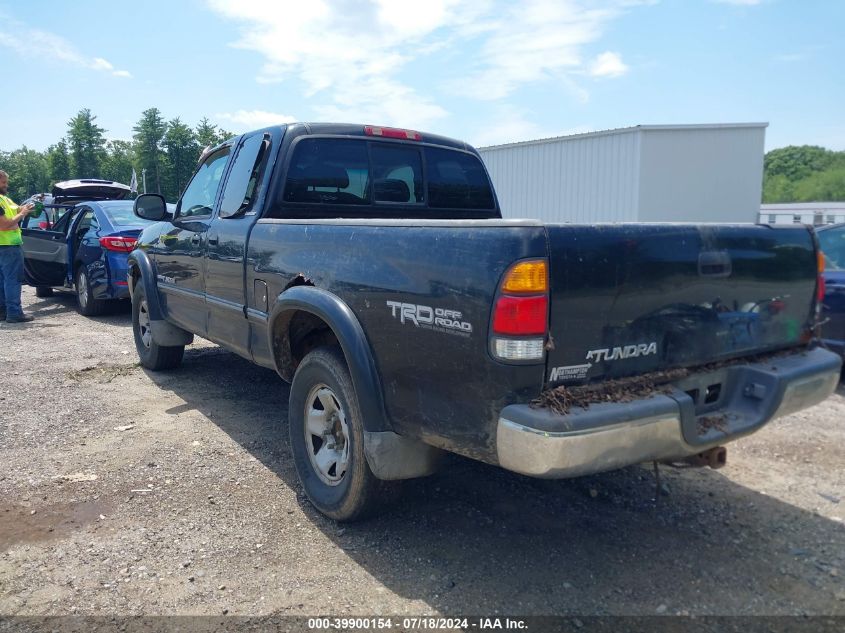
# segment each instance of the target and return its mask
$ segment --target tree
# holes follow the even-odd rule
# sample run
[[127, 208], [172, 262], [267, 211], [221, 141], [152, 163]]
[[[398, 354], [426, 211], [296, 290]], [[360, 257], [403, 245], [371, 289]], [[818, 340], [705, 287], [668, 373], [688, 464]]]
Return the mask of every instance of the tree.
[[113, 140], [108, 142], [106, 150], [106, 155], [103, 165], [102, 173], [104, 178], [126, 184], [130, 183], [132, 171], [134, 167], [135, 159], [135, 153], [131, 142], [124, 140]]
[[[156, 108], [151, 108], [143, 111], [141, 118], [133, 128], [137, 162], [140, 170], [147, 170], [148, 191], [153, 191], [162, 194], [164, 153], [161, 146], [167, 127], [160, 111]], [[139, 179], [142, 172], [139, 171]]]
[[70, 178], [70, 158], [66, 141], [63, 137], [58, 143], [49, 147], [47, 151], [47, 158], [49, 178], [52, 183], [61, 182]]
[[168, 123], [163, 143], [168, 159], [170, 176], [168, 184], [168, 190], [165, 197], [169, 199], [177, 199], [181, 194], [195, 168], [201, 148], [192, 129], [177, 117]]
[[207, 117], [203, 117], [197, 126], [196, 131], [196, 138], [201, 151], [209, 147], [212, 147], [234, 136], [234, 134], [212, 124]]
[[793, 181], [808, 177], [811, 173], [824, 170], [829, 167], [835, 153], [819, 146], [789, 146], [773, 150], [767, 153], [764, 159], [764, 170], [767, 175], [772, 176], [783, 175]]
[[804, 145], [779, 148], [767, 153], [764, 160], [763, 203], [819, 201], [838, 201], [845, 200], [845, 152], [836, 152], [817, 146]]
[[845, 166], [814, 173], [807, 178], [795, 184], [795, 197], [797, 201], [805, 202], [824, 201], [845, 201]]
[[105, 153], [104, 147], [105, 143], [104, 129], [95, 123], [96, 116], [92, 114], [90, 109], [84, 108], [77, 113], [68, 123], [68, 141], [70, 148], [71, 166], [72, 172], [78, 178], [96, 178], [100, 177], [101, 162]]
[[210, 146], [216, 145], [218, 141], [217, 127], [210, 122], [207, 117], [203, 117], [198, 124], [196, 128], [196, 139], [201, 151]]
[[9, 188], [8, 195], [14, 200], [19, 202], [34, 194], [49, 191], [50, 182], [48, 171], [47, 158], [45, 154], [24, 146], [17, 150], [0, 155], [0, 168], [9, 173]]

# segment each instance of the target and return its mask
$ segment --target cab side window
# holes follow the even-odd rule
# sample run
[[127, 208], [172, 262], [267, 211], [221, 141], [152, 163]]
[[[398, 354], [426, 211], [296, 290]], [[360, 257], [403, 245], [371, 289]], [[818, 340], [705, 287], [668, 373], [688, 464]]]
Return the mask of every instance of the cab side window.
[[263, 161], [270, 143], [269, 135], [256, 134], [246, 139], [236, 155], [225, 186], [219, 213], [221, 218], [231, 217], [249, 208], [252, 204], [256, 195]]
[[179, 218], [192, 218], [207, 217], [211, 215], [220, 183], [232, 148], [227, 146], [208, 156], [203, 162], [186, 188], [177, 208], [177, 214]]

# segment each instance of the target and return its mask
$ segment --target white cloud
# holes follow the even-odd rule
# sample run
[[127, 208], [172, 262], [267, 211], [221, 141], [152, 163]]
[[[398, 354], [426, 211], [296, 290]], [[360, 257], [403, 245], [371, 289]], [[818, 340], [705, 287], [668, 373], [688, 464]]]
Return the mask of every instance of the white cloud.
[[[575, 79], [589, 75], [614, 78], [628, 71], [619, 53], [603, 53], [590, 64], [588, 48], [602, 37], [606, 25], [632, 6], [651, 3], [655, 0], [526, 0], [516, 3], [505, 0], [428, 0], [424, 2], [403, 2], [399, 0], [311, 0], [307, 5], [295, 0], [205, 0], [213, 11], [239, 26], [240, 34], [233, 46], [258, 53], [263, 58], [255, 79], [260, 83], [298, 81], [315, 114], [324, 119], [349, 120], [424, 129], [449, 114], [435, 99], [443, 88], [454, 94], [481, 100], [501, 100], [522, 85], [542, 81], [555, 82], [583, 102], [590, 97]], [[408, 69], [417, 59], [436, 54], [440, 65], [423, 89]]]
[[315, 0], [306, 4], [292, 0], [245, 3], [240, 0], [209, 0], [210, 7], [222, 15], [242, 25], [241, 37], [234, 46], [260, 53], [265, 58], [256, 80], [265, 84], [295, 78], [304, 83], [306, 96], [316, 100], [315, 110], [326, 118], [365, 120], [369, 122], [423, 128], [430, 122], [447, 114], [445, 110], [398, 78], [399, 72], [416, 54], [413, 47], [448, 21], [453, 0], [430, 0], [425, 3], [398, 3], [381, 0], [353, 6], [343, 5], [333, 7], [325, 0]]
[[597, 56], [591, 64], [589, 70], [589, 74], [594, 77], [618, 77], [624, 75], [629, 70], [628, 66], [624, 64], [619, 54], [608, 51]]
[[295, 122], [296, 118], [288, 115], [261, 110], [240, 110], [230, 113], [219, 113], [215, 115], [215, 119], [224, 120], [235, 126], [234, 132], [241, 132], [276, 125]]
[[481, 127], [473, 132], [468, 140], [474, 147], [480, 147], [547, 138], [589, 132], [593, 129], [586, 126], [579, 126], [567, 129], [549, 129], [542, 126], [537, 123], [530, 112], [518, 109], [506, 104], [496, 107], [494, 116]]
[[115, 69], [111, 63], [101, 57], [89, 57], [80, 52], [70, 41], [54, 33], [31, 28], [24, 24], [5, 14], [0, 13], [0, 19], [5, 24], [0, 36], [0, 45], [13, 50], [23, 57], [36, 57], [68, 64], [97, 71], [106, 72], [117, 77], [132, 77], [128, 71]]
[[[481, 47], [477, 72], [468, 79], [453, 83], [453, 88], [463, 93], [483, 99], [498, 100], [510, 94], [523, 84], [549, 80], [561, 82], [576, 93], [584, 93], [575, 83], [573, 76], [584, 73], [583, 49], [600, 39], [607, 24], [618, 17], [629, 7], [650, 2], [646, 0], [604, 0], [600, 2], [583, 2], [576, 0], [527, 0], [523, 2], [504, 5], [482, 33], [484, 41]], [[582, 101], [588, 97], [585, 93], [579, 97]]]

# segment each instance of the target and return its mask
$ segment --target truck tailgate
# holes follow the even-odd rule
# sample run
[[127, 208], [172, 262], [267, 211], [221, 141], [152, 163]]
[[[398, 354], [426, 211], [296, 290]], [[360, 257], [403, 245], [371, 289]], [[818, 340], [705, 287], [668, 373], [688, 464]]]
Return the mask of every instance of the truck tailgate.
[[686, 367], [796, 345], [811, 318], [816, 288], [817, 266], [814, 238], [807, 227], [773, 227], [754, 225], [727, 225], [622, 224], [589, 226], [551, 225], [547, 227], [550, 257], [550, 344], [546, 380], [551, 384], [576, 384], [608, 378], [622, 377], [674, 367]]

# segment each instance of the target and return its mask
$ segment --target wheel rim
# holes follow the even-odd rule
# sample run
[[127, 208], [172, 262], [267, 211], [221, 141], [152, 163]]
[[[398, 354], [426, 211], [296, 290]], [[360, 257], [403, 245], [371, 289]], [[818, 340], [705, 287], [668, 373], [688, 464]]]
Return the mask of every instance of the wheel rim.
[[322, 383], [311, 389], [305, 403], [305, 438], [306, 448], [313, 470], [324, 483], [333, 486], [339, 485], [343, 480], [349, 464], [349, 432], [346, 417], [338, 399], [331, 389]]
[[140, 303], [138, 317], [138, 325], [140, 338], [145, 348], [149, 348], [151, 343], [151, 338], [150, 319], [146, 300], [144, 300]]
[[88, 301], [88, 296], [87, 277], [81, 269], [77, 279], [77, 287], [78, 299], [80, 304], [83, 308], [87, 307]]

